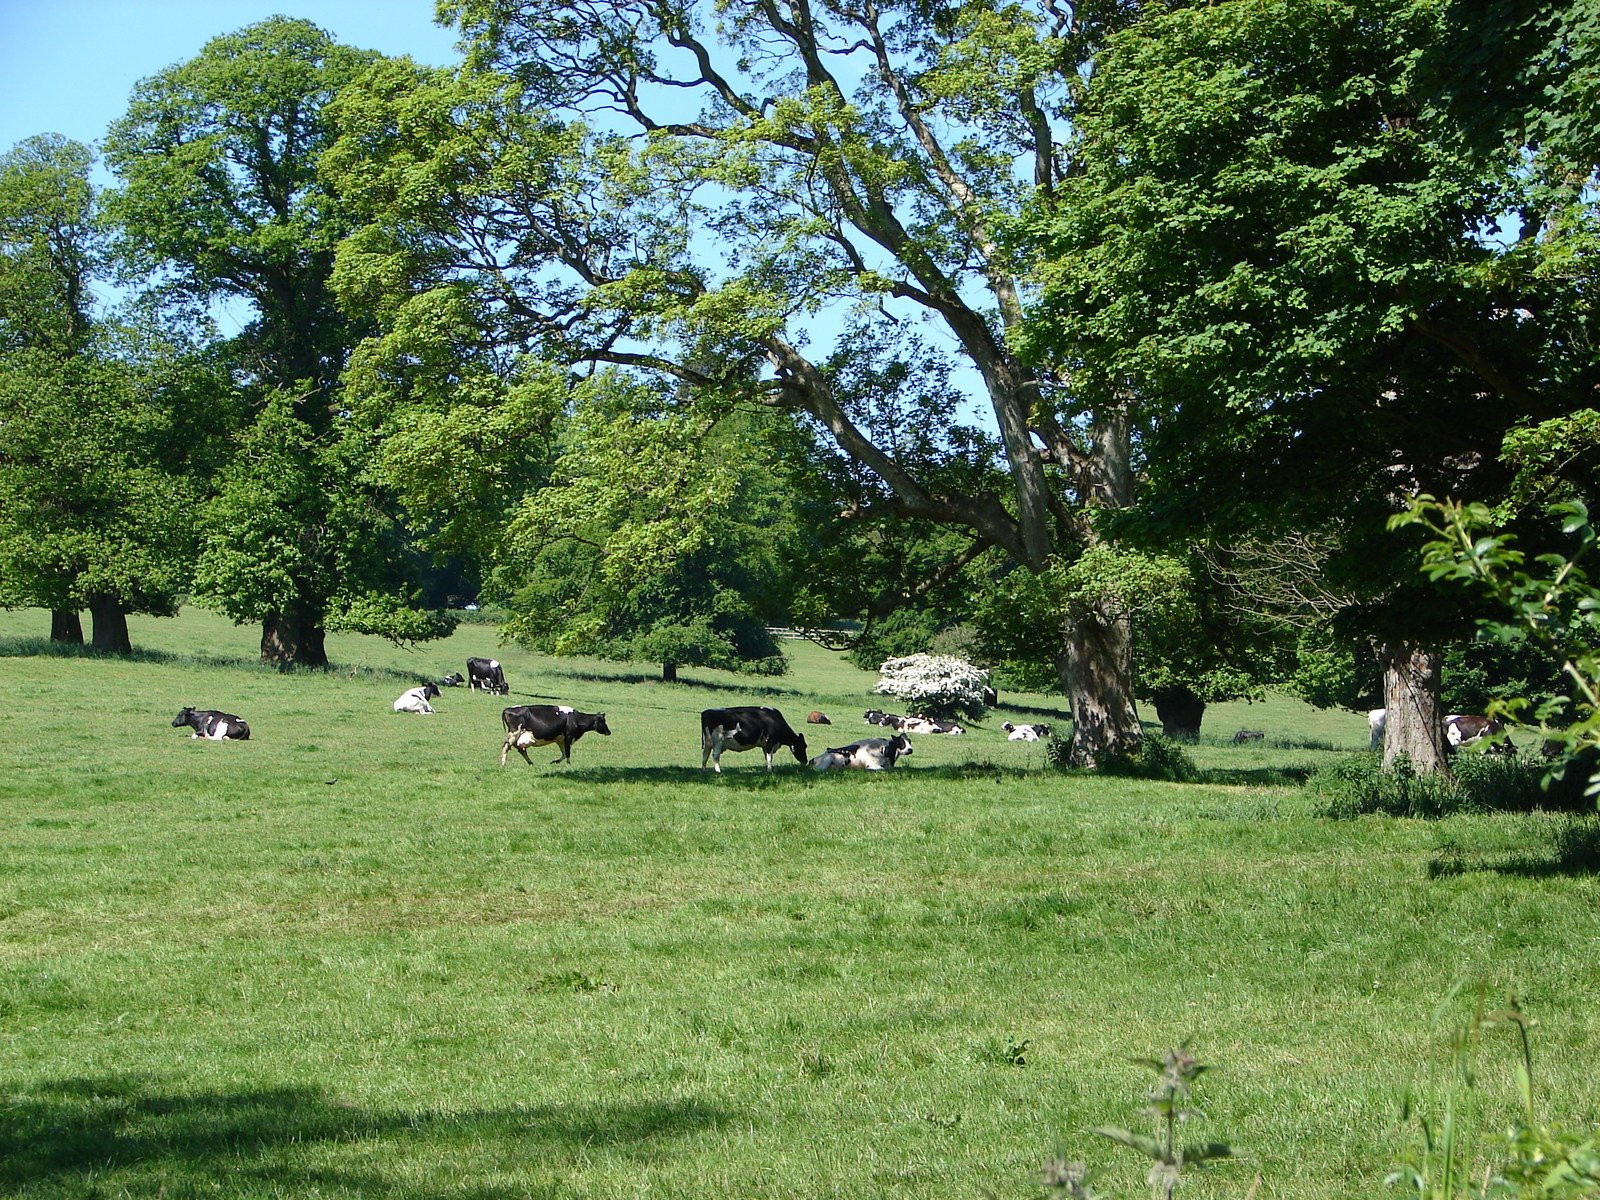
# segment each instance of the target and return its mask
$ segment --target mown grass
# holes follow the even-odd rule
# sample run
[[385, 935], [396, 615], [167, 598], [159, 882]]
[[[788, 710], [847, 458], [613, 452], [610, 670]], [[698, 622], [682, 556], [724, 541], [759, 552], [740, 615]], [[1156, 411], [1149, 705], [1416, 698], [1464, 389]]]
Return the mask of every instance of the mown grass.
[[[1571, 824], [1554, 815], [1319, 821], [1292, 780], [1367, 737], [1359, 716], [1317, 713], [1283, 699], [1213, 712], [1195, 758], [1217, 783], [1186, 786], [1064, 776], [1046, 771], [1042, 749], [1002, 740], [999, 720], [1060, 711], [1057, 699], [1024, 696], [964, 738], [923, 738], [904, 768], [881, 776], [817, 777], [792, 764], [768, 777], [756, 755], [728, 755], [721, 780], [699, 772], [698, 708], [769, 700], [798, 720], [817, 706], [837, 721], [815, 740], [834, 745], [860, 735], [870, 677], [812, 646], [794, 646], [795, 673], [770, 682], [702, 672], [674, 687], [614, 664], [545, 660], [497, 644], [480, 625], [414, 653], [356, 638], [332, 639], [334, 671], [285, 677], [252, 665], [254, 632], [190, 610], [175, 622], [134, 621], [134, 660], [36, 654], [43, 613], [0, 614], [0, 656], [9, 686], [0, 742], [0, 1193], [21, 1196], [729, 1197], [1034, 1196], [1040, 1164], [1059, 1148], [1104, 1168], [1107, 1190], [1141, 1196], [1143, 1167], [1084, 1131], [1134, 1121], [1147, 1079], [1129, 1060], [1187, 1038], [1219, 1070], [1202, 1081], [1203, 1136], [1231, 1141], [1243, 1157], [1196, 1177], [1189, 1195], [1286, 1197], [1377, 1196], [1406, 1139], [1399, 1097], [1427, 1073], [1430, 1011], [1457, 978], [1481, 979], [1537, 1016], [1538, 1083], [1554, 1117], [1593, 1120], [1600, 1102], [1600, 880], [1562, 855]], [[606, 711], [615, 736], [583, 738], [570, 767], [498, 765], [500, 699], [447, 690], [434, 718], [392, 714], [388, 702], [414, 678], [441, 676], [474, 652], [500, 657], [517, 703], [548, 699]], [[252, 722], [251, 743], [197, 743], [167, 724], [184, 703], [235, 710]], [[1510, 1113], [1510, 1053], [1485, 1072], [1490, 1095], [1501, 1082]], [[1225, 739], [1245, 725], [1280, 743], [1233, 748]]]

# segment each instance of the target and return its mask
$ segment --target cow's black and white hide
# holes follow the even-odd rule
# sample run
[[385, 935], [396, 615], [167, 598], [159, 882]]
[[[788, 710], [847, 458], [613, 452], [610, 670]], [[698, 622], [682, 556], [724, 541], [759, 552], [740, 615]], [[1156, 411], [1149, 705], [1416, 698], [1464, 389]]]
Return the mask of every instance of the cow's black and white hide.
[[899, 732], [927, 735], [941, 734], [946, 735], [964, 735], [965, 729], [957, 723], [941, 721], [919, 715], [912, 715], [905, 718], [899, 728]]
[[1035, 742], [1048, 738], [1051, 732], [1051, 727], [1047, 724], [1040, 723], [1030, 724], [1014, 724], [1010, 722], [1003, 722], [1001, 728], [1006, 734], [1008, 740]]
[[570, 762], [571, 747], [585, 733], [594, 732], [607, 737], [611, 734], [604, 713], [584, 713], [564, 705], [527, 705], [509, 707], [503, 710], [502, 718], [506, 733], [500, 763], [504, 767], [509, 750], [516, 749], [529, 764], [528, 748], [543, 745], [557, 745], [562, 755], [551, 763]]
[[[1449, 752], [1472, 744], [1504, 734], [1504, 726], [1498, 721], [1482, 715], [1449, 714], [1442, 719], [1445, 739]], [[1507, 737], [1501, 737], [1486, 748], [1488, 753], [1515, 755], [1516, 748]]]
[[907, 719], [902, 716], [874, 709], [864, 711], [863, 717], [868, 723], [900, 732], [904, 730]]
[[1233, 735], [1232, 742], [1236, 745], [1242, 745], [1251, 742], [1258, 742], [1264, 740], [1264, 731], [1256, 731], [1241, 729]]
[[427, 701], [440, 695], [439, 687], [430, 682], [408, 690], [393, 702], [393, 711], [397, 713], [406, 712], [421, 714], [431, 714], [436, 711]]
[[862, 739], [842, 747], [829, 749], [808, 764], [816, 771], [847, 769], [878, 771], [891, 769], [898, 759], [914, 753], [909, 737], [902, 732], [891, 738], [878, 737]]
[[799, 763], [807, 762], [807, 751], [804, 737], [793, 730], [780, 712], [774, 708], [762, 706], [737, 706], [702, 710], [702, 770], [709, 761], [720, 775], [720, 755], [726, 750], [739, 752], [760, 748], [764, 753], [768, 770], [772, 771], [774, 753], [779, 747], [788, 746]]
[[193, 738], [204, 738], [210, 740], [248, 740], [250, 736], [249, 726], [241, 717], [215, 710], [200, 710], [187, 706], [180, 710], [172, 722], [173, 728], [191, 727]]
[[452, 673], [442, 678], [439, 682], [439, 686], [444, 687], [460, 687], [465, 681], [464, 677], [458, 673]]
[[497, 660], [475, 657], [469, 657], [466, 662], [467, 670], [467, 683], [469, 690], [486, 690], [493, 694], [506, 694], [509, 690], [501, 666]]

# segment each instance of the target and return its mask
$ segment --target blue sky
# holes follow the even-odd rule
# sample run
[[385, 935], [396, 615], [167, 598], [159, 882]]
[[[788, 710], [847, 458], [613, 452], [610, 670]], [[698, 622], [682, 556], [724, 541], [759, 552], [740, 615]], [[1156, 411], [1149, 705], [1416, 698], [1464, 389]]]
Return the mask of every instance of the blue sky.
[[197, 54], [209, 39], [277, 14], [309, 18], [346, 44], [439, 65], [455, 61], [453, 32], [433, 25], [434, 0], [0, 0], [0, 151], [10, 150], [20, 140], [39, 133], [58, 133], [89, 144], [100, 140], [111, 122], [122, 115], [136, 82]]

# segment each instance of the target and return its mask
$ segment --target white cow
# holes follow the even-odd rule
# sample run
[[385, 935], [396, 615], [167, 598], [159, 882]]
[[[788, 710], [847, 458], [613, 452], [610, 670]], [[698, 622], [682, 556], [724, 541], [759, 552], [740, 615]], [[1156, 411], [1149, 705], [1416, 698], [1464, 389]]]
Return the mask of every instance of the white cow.
[[1387, 711], [1385, 707], [1368, 711], [1367, 716], [1369, 724], [1369, 749], [1375, 751], [1381, 748], [1383, 744], [1386, 726]]
[[436, 711], [427, 701], [440, 695], [439, 687], [432, 683], [425, 684], [408, 690], [395, 700], [393, 706], [393, 712], [407, 712], [421, 714], [431, 714]]

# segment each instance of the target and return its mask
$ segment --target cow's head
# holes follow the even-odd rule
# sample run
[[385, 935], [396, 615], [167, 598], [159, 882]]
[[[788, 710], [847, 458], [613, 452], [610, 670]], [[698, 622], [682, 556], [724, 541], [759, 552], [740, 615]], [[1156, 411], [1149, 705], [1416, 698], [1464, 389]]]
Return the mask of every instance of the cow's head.
[[889, 743], [889, 748], [894, 758], [909, 756], [914, 752], [909, 738], [906, 734], [902, 733], [896, 735]]
[[172, 727], [177, 728], [190, 724], [195, 711], [192, 706], [185, 706], [172, 721]]
[[604, 712], [596, 714], [594, 722], [593, 731], [605, 736], [611, 736], [611, 731], [607, 725], [606, 716]]
[[425, 700], [437, 697], [441, 694], [437, 685], [430, 682], [423, 685], [423, 696]]
[[794, 740], [790, 743], [790, 747], [797, 761], [803, 764], [808, 762], [808, 757], [805, 739], [803, 735], [796, 734]]

